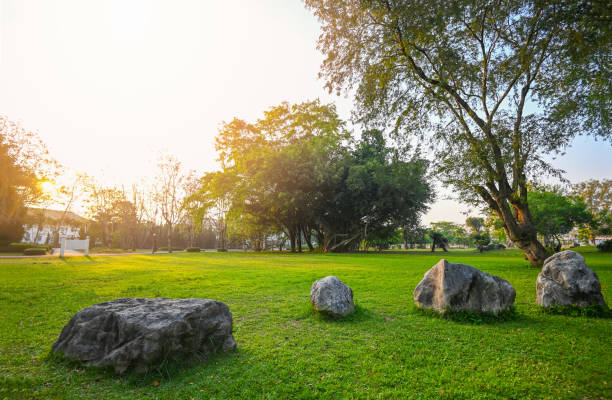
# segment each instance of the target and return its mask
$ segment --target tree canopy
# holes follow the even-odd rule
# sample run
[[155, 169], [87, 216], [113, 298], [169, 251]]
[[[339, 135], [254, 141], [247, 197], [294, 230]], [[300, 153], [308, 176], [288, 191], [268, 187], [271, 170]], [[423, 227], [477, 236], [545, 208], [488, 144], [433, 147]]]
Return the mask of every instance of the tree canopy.
[[19, 124], [11, 121], [0, 115], [0, 242], [20, 241], [23, 234], [23, 226], [26, 216], [26, 207], [37, 204], [44, 195], [39, 184], [46, 179], [52, 179], [56, 171], [57, 165], [49, 155], [45, 145], [36, 134], [27, 130]]
[[427, 203], [434, 199], [427, 175], [427, 163], [415, 153], [409, 156], [389, 147], [382, 132], [375, 130], [364, 132], [360, 141], [353, 140], [345, 129], [345, 123], [339, 119], [334, 106], [322, 104], [317, 100], [293, 105], [284, 103], [265, 112], [263, 118], [251, 123], [236, 119], [223, 125], [217, 138], [217, 146], [223, 171], [205, 174], [202, 187], [192, 200], [201, 203], [200, 212], [206, 214], [220, 209], [219, 200], [224, 199], [222, 219], [227, 222], [229, 229], [240, 233], [249, 244], [261, 242], [264, 235], [287, 236], [292, 251], [301, 251], [303, 242], [311, 251], [316, 244], [324, 251], [339, 251], [353, 249], [368, 243], [378, 245], [396, 234], [397, 228], [414, 220], [427, 209]]
[[545, 245], [560, 249], [561, 243], [559, 236], [568, 233], [576, 226], [587, 223], [591, 220], [592, 216], [588, 211], [585, 203], [579, 196], [566, 196], [553, 190], [542, 190], [529, 191], [528, 197], [532, 213], [534, 225], [538, 233], [542, 235], [544, 239]]
[[542, 156], [563, 150], [576, 135], [584, 133], [610, 138], [610, 113], [612, 98], [612, 83], [608, 62], [612, 37], [609, 33], [610, 9], [604, 1], [490, 1], [350, 0], [304, 0], [322, 22], [322, 31], [318, 46], [325, 55], [321, 73], [330, 91], [355, 90], [357, 120], [369, 126], [393, 126], [397, 133], [428, 140], [437, 156], [435, 164], [445, 183], [453, 185], [462, 200], [486, 205], [498, 215], [509, 238], [523, 250], [532, 264], [541, 264], [548, 254], [538, 241], [528, 205], [528, 182], [545, 173], [560, 175]]

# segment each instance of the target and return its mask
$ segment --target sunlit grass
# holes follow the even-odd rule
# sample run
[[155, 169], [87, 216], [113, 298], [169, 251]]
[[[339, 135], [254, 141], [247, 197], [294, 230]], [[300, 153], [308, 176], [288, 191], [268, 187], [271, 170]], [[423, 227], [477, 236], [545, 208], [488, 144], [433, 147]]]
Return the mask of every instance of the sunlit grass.
[[[405, 254], [295, 255], [262, 253], [209, 253], [52, 259], [0, 260], [0, 399], [57, 398], [123, 399], [130, 398], [180, 399], [249, 398], [584, 398], [610, 398], [612, 347], [610, 338], [612, 319], [542, 313], [535, 303], [535, 281], [539, 270], [528, 266], [520, 252], [509, 250], [481, 254], [465, 251]], [[87, 369], [49, 356], [50, 347], [73, 313], [91, 304], [121, 297], [201, 297], [226, 301], [234, 316], [234, 333], [239, 349], [204, 363], [169, 364], [149, 375], [129, 375], [119, 377], [108, 371]], [[426, 271], [441, 258], [466, 263], [509, 280], [517, 291], [515, 315], [510, 320], [484, 323], [436, 318], [414, 311], [412, 292]], [[313, 281], [327, 275], [336, 275], [354, 290], [357, 314], [342, 320], [322, 318], [311, 311], [308, 294]], [[610, 302], [609, 283], [612, 279], [612, 256], [600, 253], [586, 253], [586, 261], [599, 275], [606, 300]]]

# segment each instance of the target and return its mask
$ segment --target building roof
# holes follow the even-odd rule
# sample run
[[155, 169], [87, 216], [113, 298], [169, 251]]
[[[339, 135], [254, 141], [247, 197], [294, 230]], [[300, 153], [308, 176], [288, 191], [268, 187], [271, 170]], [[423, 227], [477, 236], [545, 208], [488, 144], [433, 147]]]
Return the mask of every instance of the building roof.
[[[45, 219], [55, 221], [61, 220], [64, 215], [64, 211], [49, 209], [39, 208], [35, 208], [31, 207], [27, 209], [27, 216], [32, 217], [37, 217], [41, 211], [42, 213], [43, 211]], [[64, 219], [66, 223], [70, 222], [85, 223], [89, 222], [89, 220], [85, 218], [78, 215], [71, 211], [66, 211]]]

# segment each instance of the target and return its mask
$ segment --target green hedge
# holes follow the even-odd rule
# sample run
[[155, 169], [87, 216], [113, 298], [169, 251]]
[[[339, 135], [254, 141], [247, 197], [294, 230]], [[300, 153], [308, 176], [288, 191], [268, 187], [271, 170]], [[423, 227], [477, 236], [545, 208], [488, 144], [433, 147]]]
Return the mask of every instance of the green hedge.
[[[182, 251], [185, 249], [181, 247], [172, 247], [172, 250], [175, 251]], [[168, 247], [160, 247], [159, 246], [158, 251], [168, 251]]]
[[44, 255], [46, 254], [46, 250], [42, 248], [28, 248], [24, 250], [23, 249], [23, 254], [26, 255]]
[[612, 252], [612, 240], [606, 240], [597, 245], [597, 247], [600, 251], [605, 252]]
[[218, 247], [217, 252], [226, 252], [229, 250], [225, 248], [219, 248]]
[[189, 247], [184, 250], [187, 252], [199, 252], [202, 250], [198, 247]]
[[47, 250], [50, 250], [51, 246], [45, 245], [41, 245], [29, 243], [12, 243], [8, 245], [0, 246], [0, 253], [23, 253], [26, 249], [35, 248]]

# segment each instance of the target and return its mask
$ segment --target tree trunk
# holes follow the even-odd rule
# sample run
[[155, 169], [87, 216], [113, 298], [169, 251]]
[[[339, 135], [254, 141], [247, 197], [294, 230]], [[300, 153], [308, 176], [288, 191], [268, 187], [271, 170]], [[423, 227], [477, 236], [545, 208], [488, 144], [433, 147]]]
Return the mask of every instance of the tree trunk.
[[545, 259], [550, 256], [544, 247], [537, 239], [537, 233], [531, 221], [529, 211], [526, 205], [520, 204], [513, 204], [516, 214], [511, 216], [513, 219], [507, 223], [505, 218], [501, 217], [505, 231], [512, 242], [525, 253], [525, 255], [532, 266], [541, 266]]
[[171, 253], [172, 253], [172, 225], [170, 224], [168, 224], [168, 252]]
[[487, 188], [480, 186], [475, 187], [477, 192], [501, 220], [508, 239], [524, 252], [527, 259], [532, 266], [541, 266], [549, 254], [538, 240], [536, 231], [533, 225], [527, 201], [527, 193], [526, 178], [521, 176], [522, 184], [518, 185], [517, 193], [513, 194], [512, 189], [506, 180], [499, 181], [499, 186], [503, 190], [497, 189], [492, 182], [487, 183]]
[[304, 238], [306, 243], [308, 247], [311, 252], [314, 250], [311, 237], [312, 231], [310, 228], [304, 227], [303, 230]]
[[296, 242], [295, 231], [291, 229], [289, 229], [289, 233], [290, 243], [291, 252], [294, 253], [296, 252]]
[[302, 251], [302, 238], [301, 227], [302, 226], [298, 225], [296, 231], [297, 229], [297, 244], [298, 252], [301, 253]]

